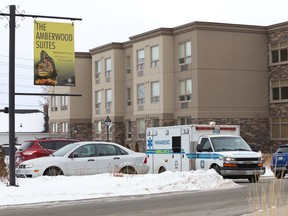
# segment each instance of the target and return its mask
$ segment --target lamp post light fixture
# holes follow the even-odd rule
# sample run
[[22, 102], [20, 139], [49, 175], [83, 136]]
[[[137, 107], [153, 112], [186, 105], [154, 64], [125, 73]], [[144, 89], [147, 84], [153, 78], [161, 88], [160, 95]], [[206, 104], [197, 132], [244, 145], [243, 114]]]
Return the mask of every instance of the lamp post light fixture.
[[105, 141], [109, 141], [109, 128], [111, 124], [111, 118], [110, 120], [109, 116], [107, 116], [104, 122], [106, 126], [107, 130], [107, 140]]

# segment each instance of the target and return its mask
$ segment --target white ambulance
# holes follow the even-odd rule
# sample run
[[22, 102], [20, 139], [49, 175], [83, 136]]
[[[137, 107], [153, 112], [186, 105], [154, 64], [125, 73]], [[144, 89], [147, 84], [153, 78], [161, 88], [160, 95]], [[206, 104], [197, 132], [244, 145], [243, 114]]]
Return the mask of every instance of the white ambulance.
[[213, 168], [225, 178], [242, 179], [247, 179], [251, 182], [258, 182], [260, 176], [265, 173], [262, 156], [260, 152], [254, 152], [240, 135], [240, 126], [236, 125], [218, 125], [212, 123], [208, 125], [185, 125], [147, 128], [146, 135], [148, 162], [150, 173], [160, 173], [167, 170], [172, 171], [186, 171], [202, 169], [205, 170]]

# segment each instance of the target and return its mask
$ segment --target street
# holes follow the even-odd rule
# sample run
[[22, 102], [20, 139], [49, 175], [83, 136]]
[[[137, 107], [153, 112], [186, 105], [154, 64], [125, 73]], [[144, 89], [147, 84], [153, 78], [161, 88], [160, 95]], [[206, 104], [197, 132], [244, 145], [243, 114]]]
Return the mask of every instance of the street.
[[[216, 216], [235, 215], [242, 215], [251, 213], [250, 205], [260, 205], [261, 197], [266, 196], [271, 198], [282, 197], [281, 203], [287, 203], [287, 196], [282, 196], [288, 193], [287, 183], [287, 179], [280, 180], [271, 177], [267, 178], [262, 178], [258, 184], [252, 184], [245, 180], [234, 180], [243, 187], [235, 189], [226, 189], [203, 192], [185, 192], [171, 193], [152, 195], [131, 196], [86, 200], [67, 202], [54, 202], [43, 205], [28, 205], [0, 208], [0, 216], [31, 216], [35, 215], [48, 216], [54, 215], [61, 216], [69, 215], [70, 216], [77, 216], [81, 215], [90, 216], [95, 215], [108, 216], [117, 216], [168, 215], [172, 216], [179, 215], [211, 215]], [[274, 188], [274, 196], [272, 193], [271, 188]], [[257, 209], [253, 207], [253, 211]]]

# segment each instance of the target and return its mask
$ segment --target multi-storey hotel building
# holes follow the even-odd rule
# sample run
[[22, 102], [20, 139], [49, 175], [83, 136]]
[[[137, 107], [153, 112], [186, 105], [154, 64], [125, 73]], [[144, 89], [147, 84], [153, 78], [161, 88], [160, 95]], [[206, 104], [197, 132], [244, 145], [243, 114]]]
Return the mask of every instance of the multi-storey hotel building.
[[[161, 126], [187, 124], [207, 124], [212, 121], [218, 124], [236, 124], [241, 126], [241, 134], [248, 143], [257, 145], [262, 151], [270, 151], [279, 144], [288, 140], [288, 57], [287, 53], [288, 43], [288, 23], [282, 23], [270, 26], [259, 26], [201, 22], [194, 22], [173, 28], [161, 28], [130, 37], [128, 41], [121, 43], [112, 43], [91, 49], [86, 53], [76, 53], [76, 87], [50, 87], [50, 93], [80, 93], [82, 97], [53, 96], [50, 100], [49, 116], [50, 134], [54, 136], [65, 136], [88, 140], [111, 140], [138, 151], [145, 151], [145, 128], [149, 126]], [[107, 132], [104, 121], [108, 115], [113, 124]]]

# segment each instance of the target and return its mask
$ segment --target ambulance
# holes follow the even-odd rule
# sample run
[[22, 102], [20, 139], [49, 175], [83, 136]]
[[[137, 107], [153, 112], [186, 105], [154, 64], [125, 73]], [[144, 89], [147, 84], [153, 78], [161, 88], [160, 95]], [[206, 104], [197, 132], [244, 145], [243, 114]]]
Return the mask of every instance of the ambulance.
[[258, 182], [260, 176], [265, 173], [264, 163], [261, 152], [254, 152], [246, 142], [240, 135], [240, 126], [236, 125], [217, 125], [213, 122], [206, 125], [183, 125], [175, 126], [153, 127], [147, 128], [146, 133], [146, 142], [149, 170], [150, 173], [160, 173], [166, 171], [182, 171], [215, 169], [216, 172], [225, 178], [238, 179], [247, 179], [251, 182]]

